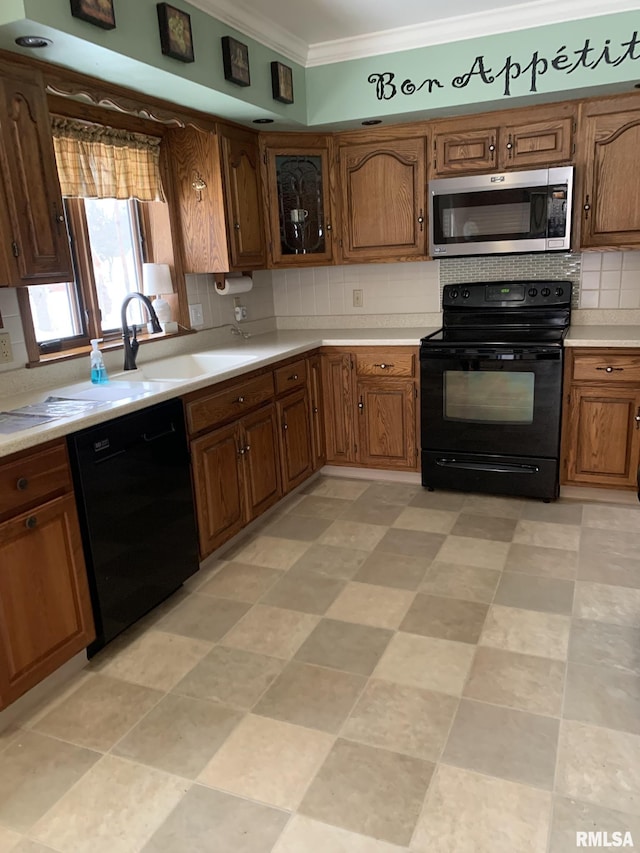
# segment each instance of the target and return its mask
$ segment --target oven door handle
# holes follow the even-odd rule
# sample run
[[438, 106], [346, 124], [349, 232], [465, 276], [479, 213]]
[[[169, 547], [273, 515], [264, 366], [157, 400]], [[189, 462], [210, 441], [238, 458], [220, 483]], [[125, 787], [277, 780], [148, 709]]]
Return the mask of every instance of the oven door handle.
[[534, 474], [539, 473], [539, 467], [535, 465], [493, 462], [477, 462], [458, 460], [451, 458], [443, 457], [436, 460], [436, 464], [441, 467], [485, 471], [495, 473], [526, 473]]

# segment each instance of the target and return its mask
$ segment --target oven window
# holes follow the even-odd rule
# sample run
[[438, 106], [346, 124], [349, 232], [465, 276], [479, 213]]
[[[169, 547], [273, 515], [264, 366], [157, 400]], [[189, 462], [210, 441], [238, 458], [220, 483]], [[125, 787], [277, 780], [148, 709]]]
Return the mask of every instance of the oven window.
[[492, 423], [506, 423], [529, 424], [533, 423], [534, 407], [534, 372], [459, 371], [445, 370], [444, 375], [444, 420]]

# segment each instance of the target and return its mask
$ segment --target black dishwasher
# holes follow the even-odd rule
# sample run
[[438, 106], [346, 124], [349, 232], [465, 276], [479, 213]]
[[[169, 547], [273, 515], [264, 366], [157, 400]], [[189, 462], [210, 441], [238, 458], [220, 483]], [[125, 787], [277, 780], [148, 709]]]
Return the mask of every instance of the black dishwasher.
[[171, 594], [190, 576], [198, 570], [198, 550], [188, 451], [182, 404], [177, 398], [70, 435], [68, 441], [96, 628], [96, 640], [88, 649], [89, 657]]

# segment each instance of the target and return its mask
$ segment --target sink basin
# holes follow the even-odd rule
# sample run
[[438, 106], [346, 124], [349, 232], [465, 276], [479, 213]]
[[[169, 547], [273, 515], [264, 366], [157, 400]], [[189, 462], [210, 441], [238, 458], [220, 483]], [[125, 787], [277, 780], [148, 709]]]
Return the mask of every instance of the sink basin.
[[186, 354], [139, 365], [135, 371], [127, 371], [112, 378], [117, 381], [132, 381], [139, 385], [139, 380], [162, 381], [179, 381], [222, 372], [255, 360], [258, 356], [215, 353], [198, 353], [194, 354]]
[[52, 392], [53, 396], [73, 400], [108, 402], [114, 402], [125, 399], [136, 399], [148, 393], [159, 391], [157, 383], [141, 381], [131, 381], [124, 380], [95, 385], [88, 382], [58, 389]]

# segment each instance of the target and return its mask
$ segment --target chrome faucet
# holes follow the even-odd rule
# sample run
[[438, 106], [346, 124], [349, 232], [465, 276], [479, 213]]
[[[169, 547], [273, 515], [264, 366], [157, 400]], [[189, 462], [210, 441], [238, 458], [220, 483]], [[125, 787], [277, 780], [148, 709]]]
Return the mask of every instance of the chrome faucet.
[[137, 338], [137, 329], [134, 323], [132, 330], [133, 335], [130, 339], [130, 330], [127, 324], [126, 314], [129, 303], [134, 299], [138, 299], [146, 306], [152, 326], [153, 332], [161, 332], [162, 330], [155, 311], [151, 302], [148, 297], [139, 292], [131, 292], [124, 298], [121, 309], [121, 317], [124, 347], [124, 370], [136, 370], [136, 357], [139, 346]]
[[241, 329], [235, 324], [231, 324], [231, 329], [230, 327], [231, 334], [240, 336], [246, 340], [251, 336], [249, 332]]

